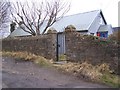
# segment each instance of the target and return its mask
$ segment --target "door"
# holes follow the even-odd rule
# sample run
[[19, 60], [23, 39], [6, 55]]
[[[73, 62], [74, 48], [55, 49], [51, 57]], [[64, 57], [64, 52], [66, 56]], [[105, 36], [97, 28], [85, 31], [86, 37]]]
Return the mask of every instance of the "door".
[[65, 34], [63, 33], [57, 33], [57, 61], [60, 60], [65, 60]]

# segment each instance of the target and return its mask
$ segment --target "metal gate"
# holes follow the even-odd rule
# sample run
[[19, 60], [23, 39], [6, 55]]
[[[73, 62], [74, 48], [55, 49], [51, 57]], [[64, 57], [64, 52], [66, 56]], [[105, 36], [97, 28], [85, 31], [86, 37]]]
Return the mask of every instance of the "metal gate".
[[57, 33], [57, 61], [60, 60], [65, 60], [66, 56], [65, 58], [65, 34], [63, 33]]

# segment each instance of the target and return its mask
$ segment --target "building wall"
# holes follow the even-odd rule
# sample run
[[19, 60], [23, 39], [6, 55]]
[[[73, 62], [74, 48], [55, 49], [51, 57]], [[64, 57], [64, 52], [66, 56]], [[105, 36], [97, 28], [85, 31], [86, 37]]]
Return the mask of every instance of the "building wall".
[[89, 30], [89, 33], [94, 33], [95, 37], [97, 33], [96, 33], [98, 30], [100, 26], [100, 25], [104, 25], [105, 24], [103, 20], [101, 15], [99, 14], [101, 13], [99, 13], [89, 28], [88, 32]]
[[3, 48], [2, 46], [2, 50], [9, 51], [25, 51], [36, 54], [36, 55], [40, 55], [44, 57], [49, 59], [53, 59], [56, 60], [56, 34], [45, 34], [47, 35], [42, 35], [35, 37], [30, 37], [32, 36], [28, 37], [19, 37], [9, 38], [3, 39], [2, 44]]
[[108, 25], [108, 35], [114, 34], [113, 33], [113, 29], [111, 25]]

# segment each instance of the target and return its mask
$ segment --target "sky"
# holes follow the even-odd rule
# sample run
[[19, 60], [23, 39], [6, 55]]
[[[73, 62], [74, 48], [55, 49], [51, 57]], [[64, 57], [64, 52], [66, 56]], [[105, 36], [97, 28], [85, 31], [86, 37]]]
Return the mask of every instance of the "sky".
[[[101, 9], [106, 20], [108, 24], [110, 24], [114, 27], [118, 27], [118, 3], [120, 0], [63, 0], [63, 1], [72, 3], [71, 4], [71, 6], [70, 11], [65, 15], [70, 15], [80, 13], [91, 11], [95, 10], [99, 10]], [[12, 1], [26, 1], [24, 0], [9, 0]], [[43, 0], [34, 0], [36, 2], [41, 1]], [[31, 0], [27, 0], [29, 1]]]
[[120, 0], [71, 0], [71, 8], [69, 12], [66, 14], [69, 15], [75, 14], [79, 13], [86, 12], [94, 10], [100, 10], [101, 9], [106, 20], [108, 24], [110, 24], [114, 27], [118, 27], [118, 3]]

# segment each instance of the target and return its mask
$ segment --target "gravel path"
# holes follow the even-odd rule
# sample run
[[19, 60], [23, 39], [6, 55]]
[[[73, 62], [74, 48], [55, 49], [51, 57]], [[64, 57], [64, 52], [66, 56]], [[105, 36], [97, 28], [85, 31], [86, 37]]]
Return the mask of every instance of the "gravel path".
[[87, 82], [80, 80], [77, 78], [67, 74], [64, 74], [56, 70], [57, 69], [41, 67], [31, 62], [19, 61], [17, 61], [11, 58], [5, 57], [3, 57], [2, 60], [2, 84], [3, 88], [107, 88], [107, 86], [98, 84], [94, 84], [94, 83]]

